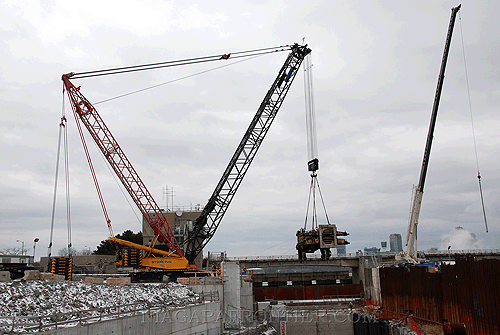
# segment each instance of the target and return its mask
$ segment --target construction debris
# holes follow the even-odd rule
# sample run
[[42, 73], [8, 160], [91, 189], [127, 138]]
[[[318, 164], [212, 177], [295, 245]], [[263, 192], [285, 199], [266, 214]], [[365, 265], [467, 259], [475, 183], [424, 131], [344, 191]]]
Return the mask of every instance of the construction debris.
[[[115, 285], [92, 284], [81, 281], [77, 282], [46, 280], [18, 280], [0, 283], [0, 332], [8, 332], [12, 330], [8, 323], [15, 318], [33, 318], [40, 319], [43, 323], [48, 322], [55, 317], [61, 316], [66, 321], [76, 318], [83, 313], [96, 313], [97, 316], [109, 319], [116, 317], [116, 313], [112, 315], [112, 310], [118, 308], [125, 313], [128, 305], [133, 310], [138, 310], [154, 306], [178, 306], [196, 302], [200, 297], [186, 286], [174, 283]], [[14, 332], [25, 331], [22, 329], [14, 329]]]

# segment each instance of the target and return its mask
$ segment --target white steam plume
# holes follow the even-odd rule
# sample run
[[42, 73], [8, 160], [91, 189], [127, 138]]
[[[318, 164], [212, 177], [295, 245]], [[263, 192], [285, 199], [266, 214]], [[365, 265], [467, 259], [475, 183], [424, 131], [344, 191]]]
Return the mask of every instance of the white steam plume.
[[451, 250], [483, 249], [481, 241], [477, 239], [476, 235], [463, 228], [459, 226], [449, 233], [443, 236], [443, 241], [441, 245], [441, 249], [444, 250], [450, 249]]

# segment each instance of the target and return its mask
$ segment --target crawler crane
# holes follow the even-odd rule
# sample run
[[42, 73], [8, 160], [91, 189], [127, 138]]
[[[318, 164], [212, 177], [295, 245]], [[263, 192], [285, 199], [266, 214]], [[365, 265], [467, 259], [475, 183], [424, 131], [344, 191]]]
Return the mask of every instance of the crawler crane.
[[[79, 121], [83, 123], [100, 150], [136, 204], [145, 219], [154, 232], [155, 236], [150, 245], [145, 246], [118, 239], [113, 236], [109, 219], [103, 206], [111, 236], [108, 240], [122, 245], [144, 251], [145, 255], [141, 261], [141, 268], [164, 270], [191, 270], [196, 268], [193, 262], [214, 235], [233, 198], [280, 108], [306, 55], [312, 51], [306, 45], [295, 44], [283, 47], [278, 51], [289, 50], [288, 56], [263, 100], [215, 189], [201, 213], [194, 223], [182, 248], [178, 243], [160, 208], [155, 201], [95, 108], [71, 81], [72, 78], [82, 78], [85, 74], [71, 73], [63, 75], [62, 79], [72, 107], [78, 127]], [[168, 251], [163, 251], [155, 248], [156, 241], [167, 245]], [[99, 194], [99, 189], [85, 143], [84, 146]], [[224, 54], [216, 59], [227, 60], [231, 54]], [[130, 68], [121, 68], [113, 70], [126, 70]], [[80, 127], [81, 140], [84, 141]]]

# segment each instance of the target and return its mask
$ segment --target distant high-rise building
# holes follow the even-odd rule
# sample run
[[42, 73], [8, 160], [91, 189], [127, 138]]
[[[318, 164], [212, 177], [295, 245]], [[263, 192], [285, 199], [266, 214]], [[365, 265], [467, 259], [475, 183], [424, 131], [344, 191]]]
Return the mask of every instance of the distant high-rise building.
[[340, 256], [345, 256], [346, 254], [346, 245], [338, 245], [337, 248], [337, 255]]
[[400, 234], [391, 234], [390, 237], [390, 251], [398, 253], [403, 251], [402, 246], [402, 239]]

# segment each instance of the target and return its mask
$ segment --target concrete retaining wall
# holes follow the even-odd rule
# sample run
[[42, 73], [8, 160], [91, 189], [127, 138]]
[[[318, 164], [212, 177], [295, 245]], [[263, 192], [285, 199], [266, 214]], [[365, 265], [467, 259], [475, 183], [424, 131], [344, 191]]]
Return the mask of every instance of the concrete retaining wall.
[[241, 326], [241, 291], [240, 268], [238, 262], [222, 262], [221, 264], [224, 281], [223, 285], [224, 293], [224, 305], [223, 309], [225, 314], [224, 327], [227, 329], [239, 329]]
[[240, 293], [240, 299], [241, 307], [240, 305], [242, 311], [248, 311], [242, 314], [242, 321], [244, 325], [250, 324], [253, 320], [253, 311], [254, 307], [253, 294], [253, 289], [252, 282], [245, 280], [241, 280]]
[[364, 268], [364, 276], [365, 280], [364, 291], [366, 300], [371, 304], [380, 306], [382, 301], [381, 295], [380, 282], [379, 268]]
[[325, 335], [329, 334], [346, 335], [353, 335], [353, 320], [353, 315], [350, 311], [338, 310], [286, 310], [285, 305], [275, 305], [271, 310], [271, 323], [279, 334], [284, 333], [288, 335]]
[[203, 304], [185, 307], [164, 312], [152, 312], [149, 314], [139, 315], [106, 321], [102, 321], [86, 325], [49, 331], [43, 333], [57, 335], [85, 335], [96, 334], [103, 335], [107, 334], [128, 335], [149, 335], [156, 334], [161, 335], [165, 334], [182, 335], [196, 334], [213, 335], [222, 334], [222, 316], [220, 302], [210, 302]]

